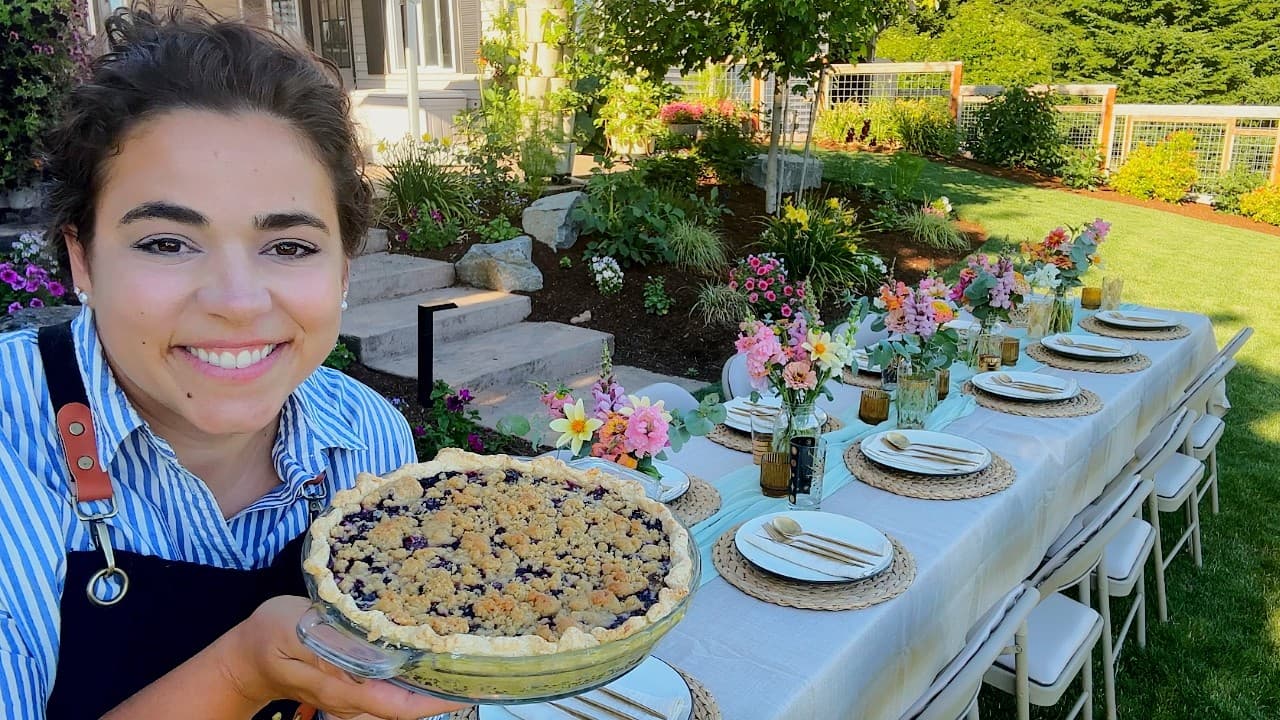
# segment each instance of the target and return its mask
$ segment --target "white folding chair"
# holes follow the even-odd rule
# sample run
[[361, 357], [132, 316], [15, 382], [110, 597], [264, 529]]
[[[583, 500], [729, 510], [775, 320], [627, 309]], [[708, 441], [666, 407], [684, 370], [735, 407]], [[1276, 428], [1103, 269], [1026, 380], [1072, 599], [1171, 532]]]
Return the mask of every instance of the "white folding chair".
[[633, 393], [638, 397], [648, 397], [654, 405], [659, 401], [663, 401], [665, 409], [686, 412], [697, 408], [700, 404], [693, 395], [680, 386], [667, 382], [659, 382], [641, 388]]
[[1005, 596], [982, 618], [970, 630], [963, 648], [934, 679], [930, 686], [900, 720], [979, 720], [978, 699], [985, 672], [1001, 654], [1009, 652], [1015, 635], [1040, 601], [1038, 592], [1024, 583]]
[[[1227, 359], [1234, 359], [1236, 355], [1244, 345], [1251, 337], [1254, 332], [1253, 328], [1246, 326], [1236, 333], [1215, 356], [1210, 366], [1214, 365], [1218, 360]], [[1225, 380], [1214, 385], [1215, 390], [1220, 389], [1220, 393], [1224, 401], [1222, 405], [1215, 402], [1209, 402], [1204, 412], [1221, 418], [1225, 416], [1230, 406], [1225, 401]], [[1198, 410], [1201, 408], [1192, 408]]]
[[1214, 514], [1219, 513], [1218, 475], [1216, 446], [1225, 430], [1225, 422], [1221, 417], [1210, 412], [1214, 406], [1211, 397], [1225, 381], [1227, 376], [1236, 366], [1234, 359], [1228, 357], [1219, 360], [1207, 368], [1183, 394], [1180, 406], [1196, 411], [1202, 409], [1207, 410], [1194, 421], [1181, 452], [1205, 464], [1207, 470], [1202, 481], [1197, 488], [1196, 499], [1197, 505], [1208, 493], [1211, 498], [1211, 509]]
[[[852, 348], [864, 348], [889, 337], [889, 333], [887, 329], [876, 331], [870, 327], [876, 319], [872, 316], [867, 316], [862, 319], [852, 338]], [[833, 336], [840, 336], [848, 330], [850, 324], [846, 321], [838, 324], [832, 332]]]
[[752, 391], [751, 380], [746, 367], [746, 356], [738, 352], [727, 359], [722, 369], [721, 382], [725, 400], [749, 395]]
[[[1108, 660], [1113, 657], [1109, 623], [1109, 606], [1104, 604], [1102, 614], [1090, 608], [1090, 578], [1095, 579], [1100, 599], [1109, 596], [1106, 573], [1092, 573], [1105, 562], [1105, 551], [1152, 490], [1151, 482], [1134, 475], [1111, 484], [1101, 499], [1084, 512], [1081, 529], [1042, 565], [1029, 581], [1042, 598], [1014, 643], [1022, 649], [1021, 653], [1001, 655], [986, 674], [985, 682], [1015, 695], [1019, 720], [1030, 718], [1030, 705], [1056, 706], [1077, 674], [1082, 677], [1082, 690], [1066, 717], [1092, 719], [1092, 650], [1102, 638], [1104, 655], [1104, 677], [1110, 717], [1114, 717], [1114, 667]], [[1078, 586], [1079, 603], [1058, 591]]]
[[[1153, 549], [1158, 615], [1161, 622], [1168, 622], [1168, 606], [1165, 577], [1167, 569], [1180, 550], [1189, 543], [1197, 565], [1201, 566], [1199, 511], [1194, 498], [1197, 484], [1204, 471], [1203, 463], [1178, 451], [1183, 447], [1196, 415], [1184, 406], [1162, 420], [1139, 446], [1137, 457], [1126, 466], [1126, 472], [1136, 473], [1153, 482], [1156, 488], [1148, 500], [1148, 521], [1156, 534]], [[1161, 540], [1160, 514], [1177, 511], [1182, 508], [1186, 514], [1187, 527], [1168, 553], [1164, 552]]]

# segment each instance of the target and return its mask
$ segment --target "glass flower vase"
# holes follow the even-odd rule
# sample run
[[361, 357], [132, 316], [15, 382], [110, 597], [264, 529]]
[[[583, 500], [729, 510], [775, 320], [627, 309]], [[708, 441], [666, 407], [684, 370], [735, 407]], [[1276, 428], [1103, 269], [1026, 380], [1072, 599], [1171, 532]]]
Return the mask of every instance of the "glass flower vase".
[[969, 365], [976, 370], [981, 371], [981, 361], [984, 355], [1000, 357], [1003, 335], [996, 330], [997, 320], [992, 315], [982, 319], [980, 328], [974, 338], [969, 356]]
[[1053, 334], [1069, 332], [1072, 328], [1074, 320], [1074, 313], [1073, 300], [1067, 293], [1067, 287], [1059, 287], [1055, 291], [1049, 322], [1048, 334]]
[[822, 435], [822, 423], [812, 403], [784, 404], [776, 416], [773, 435], [772, 448], [775, 455], [787, 454], [790, 469], [787, 493], [789, 508], [796, 510], [816, 510], [820, 508], [825, 465], [826, 445]]
[[938, 377], [935, 371], [914, 370], [900, 374], [897, 391], [898, 407], [898, 419], [897, 426], [901, 429], [923, 429], [928, 415], [937, 406], [937, 383]]

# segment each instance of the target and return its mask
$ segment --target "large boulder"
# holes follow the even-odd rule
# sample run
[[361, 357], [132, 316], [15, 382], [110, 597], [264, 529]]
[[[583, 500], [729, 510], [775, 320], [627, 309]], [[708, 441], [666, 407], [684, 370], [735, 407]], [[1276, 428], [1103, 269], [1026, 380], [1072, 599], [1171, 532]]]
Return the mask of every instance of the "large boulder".
[[540, 198], [524, 209], [522, 216], [522, 225], [524, 230], [535, 239], [557, 251], [570, 248], [575, 244], [580, 230], [580, 225], [572, 219], [572, 212], [585, 198], [583, 191], [569, 191]]
[[543, 287], [542, 273], [532, 261], [532, 239], [525, 234], [514, 239], [498, 243], [473, 245], [462, 258], [455, 263], [455, 273], [459, 281], [472, 286], [508, 292], [513, 291], [536, 291]]
[[[779, 159], [778, 178], [780, 193], [792, 193], [804, 189], [819, 188], [822, 178], [822, 162], [814, 156], [807, 159], [802, 155], [780, 154]], [[745, 172], [747, 181], [760, 188], [766, 188], [767, 166], [767, 154], [759, 154], [751, 160]]]
[[26, 308], [9, 315], [0, 314], [0, 332], [7, 332], [27, 328], [36, 328], [56, 324], [70, 320], [80, 313], [81, 307], [77, 305], [63, 305], [61, 306], [48, 306], [41, 308]]

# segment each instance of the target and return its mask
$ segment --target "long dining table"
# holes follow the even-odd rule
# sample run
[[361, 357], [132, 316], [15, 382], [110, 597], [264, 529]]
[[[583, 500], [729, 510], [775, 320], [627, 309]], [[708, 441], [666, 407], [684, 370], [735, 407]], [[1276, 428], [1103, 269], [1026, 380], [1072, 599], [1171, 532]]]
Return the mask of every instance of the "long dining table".
[[868, 608], [844, 611], [799, 610], [770, 604], [747, 595], [719, 577], [709, 558], [713, 541], [748, 518], [786, 509], [786, 500], [763, 497], [758, 487], [759, 470], [748, 453], [734, 451], [703, 438], [694, 438], [669, 461], [717, 487], [723, 499], [718, 513], [691, 528], [703, 556], [703, 577], [686, 618], [657, 644], [654, 654], [692, 674], [713, 693], [726, 720], [857, 718], [861, 720], [897, 720], [925, 692], [936, 675], [964, 646], [967, 631], [1004, 596], [1037, 569], [1051, 544], [1134, 456], [1135, 449], [1217, 350], [1209, 318], [1197, 314], [1172, 313], [1191, 331], [1187, 338], [1164, 341], [1132, 341], [1152, 362], [1146, 370], [1124, 374], [1067, 371], [1045, 366], [1022, 354], [1016, 369], [1070, 377], [1102, 398], [1103, 408], [1095, 414], [1074, 418], [1036, 418], [1003, 413], [978, 406], [960, 387], [973, 371], [954, 365], [950, 395], [927, 420], [926, 427], [974, 439], [1010, 462], [1018, 474], [1012, 486], [981, 499], [925, 500], [899, 496], [858, 482], [843, 462], [843, 451], [860, 438], [891, 424], [872, 427], [857, 420], [860, 388], [831, 383], [832, 400], [818, 403], [846, 425], [826, 435], [828, 443], [822, 511], [858, 518], [897, 539], [915, 557], [915, 580], [902, 595]]

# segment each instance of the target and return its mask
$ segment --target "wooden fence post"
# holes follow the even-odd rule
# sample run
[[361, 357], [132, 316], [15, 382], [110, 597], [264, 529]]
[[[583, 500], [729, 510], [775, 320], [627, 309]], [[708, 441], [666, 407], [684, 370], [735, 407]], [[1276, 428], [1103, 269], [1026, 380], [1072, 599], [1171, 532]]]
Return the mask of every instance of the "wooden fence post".
[[1271, 160], [1271, 169], [1269, 181], [1271, 185], [1280, 185], [1280, 127], [1276, 127], [1276, 140]]
[[1224, 175], [1230, 171], [1236, 127], [1236, 118], [1232, 117], [1224, 123], [1223, 155], [1220, 164], [1219, 171], [1220, 175]]
[[1108, 88], [1103, 101], [1103, 110], [1099, 135], [1099, 152], [1102, 158], [1101, 169], [1105, 171], [1109, 169], [1111, 154], [1111, 147], [1114, 137], [1114, 110], [1117, 90], [1115, 86]]
[[958, 61], [953, 63], [951, 67], [949, 108], [952, 116], [959, 126], [960, 114], [960, 95], [962, 82], [963, 68], [963, 63]]

